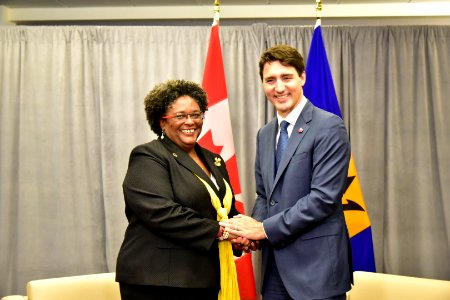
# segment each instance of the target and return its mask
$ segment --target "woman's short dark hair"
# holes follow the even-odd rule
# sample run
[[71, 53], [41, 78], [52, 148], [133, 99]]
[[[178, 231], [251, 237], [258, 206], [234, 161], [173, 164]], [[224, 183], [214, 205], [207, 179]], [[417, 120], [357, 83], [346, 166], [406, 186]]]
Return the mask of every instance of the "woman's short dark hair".
[[270, 48], [263, 52], [260, 58], [259, 65], [260, 78], [263, 80], [263, 73], [264, 65], [269, 62], [275, 61], [279, 61], [282, 65], [287, 66], [291, 66], [295, 68], [300, 76], [305, 70], [305, 65], [304, 60], [301, 54], [294, 48], [290, 46], [286, 45], [277, 45]]
[[182, 96], [189, 96], [194, 99], [199, 106], [201, 112], [206, 112], [208, 104], [206, 92], [196, 83], [188, 80], [169, 80], [165, 82], [158, 84], [149, 92], [144, 101], [146, 116], [151, 129], [155, 133], [159, 136], [162, 134], [162, 130], [160, 126], [160, 121], [175, 100]]

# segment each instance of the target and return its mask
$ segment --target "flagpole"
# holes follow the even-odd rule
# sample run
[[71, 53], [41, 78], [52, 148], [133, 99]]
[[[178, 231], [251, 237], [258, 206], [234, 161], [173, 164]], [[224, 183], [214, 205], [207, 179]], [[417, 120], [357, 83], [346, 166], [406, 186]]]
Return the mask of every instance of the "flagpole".
[[219, 25], [220, 13], [220, 0], [215, 0], [214, 5], [214, 15], [213, 22], [212, 26]]
[[321, 25], [321, 21], [322, 5], [322, 0], [316, 0], [316, 21], [315, 28]]

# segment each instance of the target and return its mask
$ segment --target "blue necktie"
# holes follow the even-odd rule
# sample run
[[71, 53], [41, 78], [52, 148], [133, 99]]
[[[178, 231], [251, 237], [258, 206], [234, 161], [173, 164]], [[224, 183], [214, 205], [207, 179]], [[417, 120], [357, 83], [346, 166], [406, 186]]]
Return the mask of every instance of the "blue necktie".
[[275, 164], [276, 170], [277, 170], [283, 154], [287, 146], [288, 142], [288, 134], [287, 129], [289, 125], [290, 124], [286, 121], [282, 121], [280, 124], [280, 133], [277, 145], [276, 154], [276, 166]]

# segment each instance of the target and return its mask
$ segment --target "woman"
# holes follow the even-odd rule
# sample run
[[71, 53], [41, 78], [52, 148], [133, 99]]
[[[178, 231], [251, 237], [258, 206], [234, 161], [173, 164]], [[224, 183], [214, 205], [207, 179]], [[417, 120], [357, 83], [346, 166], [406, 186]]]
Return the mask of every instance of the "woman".
[[[183, 80], [170, 80], [157, 86], [145, 97], [145, 111], [151, 130], [159, 136], [157, 140], [135, 147], [131, 153], [127, 172], [123, 185], [126, 216], [129, 222], [117, 260], [116, 279], [119, 283], [122, 299], [162, 299], [166, 300], [187, 299], [217, 300], [221, 288], [219, 255], [218, 244], [230, 237], [219, 225], [217, 209], [228, 206], [228, 216], [221, 216], [226, 219], [238, 213], [234, 207], [234, 198], [229, 185], [229, 179], [223, 158], [203, 148], [196, 143], [202, 129], [204, 114], [207, 109], [207, 95], [196, 83]], [[230, 247], [228, 256], [233, 255]], [[237, 281], [231, 276], [228, 280]]]

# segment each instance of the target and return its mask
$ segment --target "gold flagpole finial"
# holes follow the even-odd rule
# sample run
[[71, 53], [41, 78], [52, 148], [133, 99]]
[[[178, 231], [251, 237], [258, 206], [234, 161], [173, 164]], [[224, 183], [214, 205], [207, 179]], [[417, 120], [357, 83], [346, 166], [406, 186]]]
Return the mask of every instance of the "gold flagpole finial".
[[214, 5], [214, 18], [213, 25], [219, 24], [220, 14], [220, 0], [215, 0]]
[[322, 5], [322, 1], [320, 0], [316, 0], [316, 17], [317, 19], [321, 19]]
[[321, 19], [322, 5], [322, 1], [320, 0], [316, 0], [316, 23], [314, 28], [315, 28], [321, 25]]

